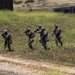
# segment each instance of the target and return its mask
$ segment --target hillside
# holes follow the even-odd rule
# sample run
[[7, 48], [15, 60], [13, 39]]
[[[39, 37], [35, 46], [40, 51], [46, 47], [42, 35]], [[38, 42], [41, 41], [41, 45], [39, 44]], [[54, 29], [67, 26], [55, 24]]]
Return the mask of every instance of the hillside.
[[[12, 42], [13, 40], [12, 47], [12, 48], [14, 51], [11, 52], [7, 50], [9, 49], [3, 50], [4, 40], [0, 35], [0, 75], [28, 75], [26, 74], [33, 75], [75, 75], [75, 14], [67, 14], [61, 13], [43, 12], [39, 11], [33, 12], [22, 12], [8, 11], [0, 11], [0, 34], [2, 34], [3, 30], [6, 29], [11, 33], [12, 37]], [[33, 32], [38, 26], [38, 24], [42, 24], [43, 27], [47, 30], [49, 34], [49, 38], [50, 40], [47, 44], [48, 49], [46, 50], [43, 48], [39, 41], [39, 35], [37, 34], [35, 34], [35, 39], [33, 44], [34, 50], [31, 50], [28, 46], [28, 39], [24, 32], [28, 26], [29, 27], [32, 29]], [[62, 36], [63, 36], [62, 40], [64, 44], [62, 48], [59, 44], [58, 48], [55, 44], [55, 36], [52, 36], [52, 33], [54, 28], [54, 24], [58, 24], [58, 25], [62, 30]]]
[[[75, 14], [68, 14], [58, 13], [42, 12], [31, 12], [27, 13], [29, 12], [23, 13], [16, 12], [4, 11], [0, 11], [0, 34], [2, 33], [4, 29], [6, 29], [11, 33], [13, 41], [12, 49], [16, 50], [14, 51], [16, 52], [11, 53], [13, 55], [17, 54], [22, 56], [22, 57], [35, 59], [39, 59], [46, 60], [50, 61], [50, 60], [59, 62], [68, 63], [74, 64], [75, 62]], [[37, 28], [38, 24], [42, 24], [45, 29], [49, 32], [49, 36], [50, 40], [47, 44], [48, 48], [48, 50], [44, 50], [42, 46], [38, 40], [39, 37], [36, 33], [35, 42], [34, 41], [33, 46], [35, 49], [33, 51], [29, 49], [28, 44], [27, 45], [28, 40], [27, 36], [24, 34], [24, 30], [28, 27], [30, 27], [32, 30], [33, 31]], [[55, 44], [55, 40], [54, 36], [51, 36], [54, 28], [54, 25], [55, 23], [59, 25], [59, 26], [62, 30], [63, 32], [63, 36], [62, 40], [64, 44], [64, 45], [62, 48], [59, 44], [58, 48]], [[0, 51], [1, 55], [2, 53], [6, 53], [5, 54], [9, 52], [7, 52], [3, 50], [3, 41], [4, 41], [2, 37], [0, 37]], [[9, 53], [10, 54], [10, 51]]]
[[62, 6], [75, 5], [75, 0], [33, 0], [33, 2], [30, 2], [26, 3], [27, 0], [14, 0], [14, 9], [17, 10], [24, 10], [33, 9], [34, 10], [38, 9], [41, 10], [39, 9], [44, 10], [42, 9], [47, 10], [51, 10], [56, 7]]

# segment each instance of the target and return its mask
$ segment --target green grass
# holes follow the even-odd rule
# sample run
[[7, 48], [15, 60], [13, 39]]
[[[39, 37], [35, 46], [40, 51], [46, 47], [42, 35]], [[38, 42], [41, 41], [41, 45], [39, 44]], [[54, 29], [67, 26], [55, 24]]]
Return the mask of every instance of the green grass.
[[69, 74], [65, 72], [61, 72], [57, 70], [49, 70], [47, 73], [47, 75], [72, 75], [74, 74]]
[[[6, 29], [11, 33], [13, 42], [12, 47], [12, 48], [16, 51], [11, 53], [3, 51], [3, 44], [4, 40], [1, 36], [0, 39], [0, 52], [2, 55], [2, 53], [6, 54], [10, 54], [14, 55], [13, 54], [22, 56], [22, 57], [34, 59], [39, 59], [51, 61], [52, 59], [52, 61], [63, 62], [71, 64], [74, 64], [75, 62], [75, 14], [68, 14], [58, 13], [42, 12], [27, 12], [23, 13], [12, 11], [14, 12], [8, 11], [0, 11], [0, 34], [2, 33], [4, 29]], [[36, 34], [35, 41], [33, 44], [33, 45], [35, 49], [36, 50], [31, 51], [28, 46], [27, 42], [28, 38], [27, 37], [24, 33], [24, 30], [28, 27], [30, 27], [32, 30], [33, 31], [37, 28], [38, 24], [42, 24], [45, 29], [46, 27], [46, 29], [49, 33], [50, 42], [47, 43], [47, 44], [50, 49], [48, 50], [44, 50], [42, 46], [39, 42], [38, 40], [39, 36], [40, 35]], [[54, 28], [54, 25], [55, 23], [59, 25], [59, 26], [62, 30], [63, 32], [63, 36], [62, 40], [64, 44], [64, 45], [62, 48], [60, 45], [58, 48], [55, 44], [54, 36], [51, 36], [52, 32]]]

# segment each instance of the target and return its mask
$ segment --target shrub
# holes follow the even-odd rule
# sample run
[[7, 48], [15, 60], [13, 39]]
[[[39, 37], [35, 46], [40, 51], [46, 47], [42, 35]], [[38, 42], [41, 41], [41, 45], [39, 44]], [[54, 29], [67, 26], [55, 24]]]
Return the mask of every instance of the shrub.
[[34, 0], [28, 0], [24, 3], [29, 3], [34, 2]]

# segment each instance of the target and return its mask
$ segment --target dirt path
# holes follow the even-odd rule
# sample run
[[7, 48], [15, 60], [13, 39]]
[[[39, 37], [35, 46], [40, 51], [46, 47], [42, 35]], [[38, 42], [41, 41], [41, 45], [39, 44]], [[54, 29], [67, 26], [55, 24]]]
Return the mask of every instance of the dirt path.
[[64, 72], [71, 73], [75, 75], [75, 67], [70, 67], [62, 65], [54, 64], [49, 62], [45, 62], [39, 61], [40, 62], [37, 61], [25, 59], [26, 60], [21, 59], [17, 57], [13, 58], [15, 57], [11, 57], [0, 55], [0, 70], [1, 72], [5, 72], [5, 74], [3, 75], [14, 75], [12, 74], [17, 75], [47, 75], [46, 71], [47, 73], [46, 69], [49, 69], [58, 70], [62, 72]]

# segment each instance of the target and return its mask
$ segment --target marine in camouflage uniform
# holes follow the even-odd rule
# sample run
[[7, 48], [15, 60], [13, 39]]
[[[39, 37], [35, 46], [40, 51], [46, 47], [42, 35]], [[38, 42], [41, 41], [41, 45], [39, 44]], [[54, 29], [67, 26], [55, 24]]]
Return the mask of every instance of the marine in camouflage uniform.
[[61, 40], [62, 36], [61, 34], [62, 32], [60, 28], [59, 28], [57, 24], [53, 26], [55, 26], [55, 28], [52, 35], [56, 34], [55, 35], [55, 40], [57, 47], [58, 45], [58, 41], [61, 45], [62, 47], [63, 45], [63, 44]]
[[32, 42], [33, 44], [35, 35], [31, 30], [30, 27], [29, 29], [28, 27], [24, 33], [28, 36], [28, 44], [31, 50], [32, 48], [33, 50]]
[[46, 43], [49, 41], [48, 37], [48, 33], [41, 25], [37, 27], [39, 27], [39, 28], [35, 30], [35, 32], [40, 34], [40, 40], [39, 40], [44, 48], [45, 49], [47, 49]]
[[5, 40], [4, 45], [4, 49], [5, 51], [7, 45], [8, 48], [10, 52], [11, 50], [12, 39], [10, 33], [9, 35], [7, 30], [4, 30], [3, 34], [2, 32], [2, 36]]
[[40, 42], [41, 42], [45, 50], [47, 49], [47, 45], [46, 44], [49, 40], [48, 36], [48, 32], [43, 28], [42, 27], [40, 34], [41, 34], [41, 38]]

